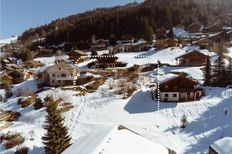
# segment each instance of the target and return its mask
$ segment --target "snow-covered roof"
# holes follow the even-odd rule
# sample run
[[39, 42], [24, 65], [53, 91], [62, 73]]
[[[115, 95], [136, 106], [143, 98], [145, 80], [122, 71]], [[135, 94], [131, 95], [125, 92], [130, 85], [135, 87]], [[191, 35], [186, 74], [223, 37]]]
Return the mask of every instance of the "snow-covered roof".
[[168, 149], [162, 145], [154, 142], [122, 126], [116, 126], [118, 127], [105, 128], [80, 138], [72, 145], [61, 154], [76, 154], [74, 153], [83, 154], [152, 154], [156, 153], [161, 154], [168, 154]]
[[197, 50], [185, 51], [187, 52], [183, 54], [178, 57], [176, 57], [176, 59], [180, 59], [179, 58], [184, 56], [193, 52], [198, 52], [206, 56], [210, 56], [210, 57], [216, 54], [214, 52], [210, 52], [206, 49], [202, 50]]
[[188, 37], [189, 35], [190, 34], [186, 31], [185, 31], [184, 27], [174, 27], [173, 30], [175, 36], [178, 37]]
[[169, 74], [160, 74], [155, 78], [155, 82], [160, 83], [158, 84], [162, 84], [170, 80], [177, 78], [179, 75], [171, 73], [167, 73]]
[[225, 137], [223, 138], [219, 140], [218, 140], [211, 145], [211, 149], [212, 148], [219, 154], [231, 154], [232, 152], [232, 138], [230, 137]]

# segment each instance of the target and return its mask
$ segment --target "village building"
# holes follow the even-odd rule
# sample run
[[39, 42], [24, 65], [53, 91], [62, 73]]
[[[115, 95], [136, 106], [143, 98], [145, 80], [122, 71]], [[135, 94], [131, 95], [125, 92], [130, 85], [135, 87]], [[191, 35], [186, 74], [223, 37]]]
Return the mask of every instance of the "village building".
[[133, 36], [125, 35], [123, 36], [122, 36], [120, 40], [116, 41], [117, 44], [130, 44], [135, 42], [135, 40]]
[[83, 51], [79, 50], [73, 50], [71, 51], [67, 54], [69, 57], [69, 59], [74, 61], [75, 62], [79, 60], [80, 58], [84, 59], [89, 55], [87, 54]]
[[209, 38], [202, 38], [198, 40], [198, 42], [197, 40], [195, 44], [201, 47], [201, 48], [210, 49], [211, 49], [215, 42], [213, 42], [215, 41]]
[[104, 49], [108, 46], [109, 42], [109, 40], [101, 39], [99, 39], [97, 40], [95, 35], [93, 35], [90, 41], [91, 41], [91, 48], [93, 49], [100, 50]]
[[200, 66], [204, 65], [207, 61], [208, 55], [205, 54], [208, 52], [196, 51], [198, 50], [193, 50], [188, 52], [187, 52], [184, 54], [176, 58], [177, 62], [178, 65], [183, 66]]
[[167, 38], [167, 39], [158, 40], [156, 41], [156, 45], [155, 45], [157, 49], [161, 49], [170, 47], [174, 47], [179, 45], [179, 43], [178, 39]]
[[186, 27], [186, 31], [190, 33], [201, 33], [203, 28], [203, 26], [195, 23], [193, 23], [191, 24]]
[[112, 154], [144, 154], [142, 153], [151, 154], [176, 154], [174, 151], [158, 143], [154, 142], [135, 132], [125, 127], [120, 125], [120, 126], [106, 128], [87, 134], [87, 135], [80, 138], [73, 144], [65, 150], [62, 154], [73, 154], [77, 153], [84, 154], [101, 154], [105, 153]]
[[159, 100], [163, 102], [179, 102], [190, 101], [199, 100], [200, 98], [203, 94], [202, 90], [198, 87], [200, 86], [198, 82], [195, 80], [189, 77], [185, 74], [178, 74], [168, 73], [170, 74], [160, 75], [159, 76], [155, 81], [157, 84], [157, 88], [159, 88], [159, 92], [156, 88], [156, 95], [160, 94], [159, 95]]
[[44, 69], [42, 69], [38, 76], [39, 76], [39, 84], [43, 85], [54, 86], [59, 86], [72, 85], [74, 80], [76, 80], [79, 76], [80, 78], [80, 69], [73, 65], [64, 63], [56, 63], [55, 65], [49, 66]]
[[24, 64], [23, 65], [27, 68], [35, 68], [42, 67], [44, 64], [38, 61], [32, 60], [31, 60], [24, 62]]
[[118, 62], [117, 59], [119, 58], [115, 56], [110, 54], [104, 54], [96, 58], [98, 60], [93, 62], [92, 62], [88, 64], [88, 67], [91, 68], [103, 69], [110, 68], [120, 67], [124, 67], [128, 64], [122, 62]]
[[209, 150], [209, 154], [231, 154], [232, 152], [232, 138], [230, 137], [225, 137], [216, 141], [212, 144], [210, 145]]

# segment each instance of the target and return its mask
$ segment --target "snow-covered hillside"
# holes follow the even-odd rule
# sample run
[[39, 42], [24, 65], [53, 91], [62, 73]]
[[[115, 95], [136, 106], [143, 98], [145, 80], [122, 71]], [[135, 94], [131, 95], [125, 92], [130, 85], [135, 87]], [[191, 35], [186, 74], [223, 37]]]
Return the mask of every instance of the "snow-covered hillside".
[[[224, 136], [232, 136], [231, 130], [232, 128], [232, 108], [231, 104], [232, 96], [232, 89], [226, 88], [220, 88], [204, 87], [205, 95], [201, 100], [192, 102], [182, 103], [160, 103], [155, 100], [152, 100], [149, 83], [145, 83], [138, 79], [136, 83], [137, 91], [130, 97], [123, 100], [121, 95], [115, 93], [116, 84], [113, 89], [109, 86], [112, 81], [116, 82], [119, 80], [109, 77], [104, 85], [100, 86], [96, 92], [89, 93], [85, 96], [76, 96], [76, 91], [58, 88], [49, 88], [37, 94], [42, 99], [51, 94], [55, 99], [63, 98], [66, 102], [71, 103], [74, 107], [63, 115], [73, 143], [81, 137], [89, 134], [97, 129], [103, 129], [120, 125], [126, 126], [128, 128], [157, 143], [161, 144], [175, 151], [179, 154], [185, 154], [208, 153], [209, 145]], [[10, 126], [0, 132], [2, 134], [9, 132], [19, 132], [26, 139], [22, 146], [29, 147], [29, 154], [35, 154], [43, 152], [43, 146], [41, 138], [45, 132], [43, 128], [46, 112], [44, 107], [36, 111], [32, 105], [22, 109], [17, 103], [18, 97], [15, 95], [4, 103], [0, 103], [0, 109], [15, 111], [20, 112], [22, 116]], [[165, 64], [176, 65], [175, 58], [185, 53], [187, 49], [177, 48], [169, 48], [161, 50], [151, 50], [147, 52], [123, 53], [118, 53], [119, 61], [128, 63], [127, 68], [136, 64], [141, 65], [152, 64], [157, 63], [158, 60]], [[167, 74], [171, 72], [183, 72], [187, 73], [193, 78], [202, 83], [203, 76], [202, 67], [190, 67], [164, 66], [159, 68], [163, 73]], [[33, 79], [24, 81], [24, 82], [13, 87], [14, 92], [21, 88], [30, 88], [37, 91], [37, 81]], [[152, 81], [157, 75], [157, 69], [141, 74], [141, 76], [149, 77]], [[54, 60], [52, 56], [45, 58], [38, 58], [36, 59], [47, 65], [53, 64]], [[180, 128], [180, 120], [184, 113], [187, 117], [188, 123], [185, 129]], [[0, 154], [12, 154], [17, 148], [6, 150], [0, 143]], [[86, 66], [92, 59], [79, 64], [81, 69], [88, 70]], [[229, 114], [224, 114], [226, 110]]]
[[18, 36], [14, 36], [6, 39], [0, 39], [0, 47], [4, 46], [5, 45], [13, 42], [17, 40], [18, 38]]

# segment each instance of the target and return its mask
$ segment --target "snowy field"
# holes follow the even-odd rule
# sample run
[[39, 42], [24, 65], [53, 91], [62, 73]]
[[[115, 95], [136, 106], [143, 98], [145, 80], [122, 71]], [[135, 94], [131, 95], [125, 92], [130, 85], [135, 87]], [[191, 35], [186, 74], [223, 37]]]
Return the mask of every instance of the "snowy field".
[[[40, 93], [39, 95], [42, 99], [47, 95], [52, 95], [56, 98], [65, 97], [67, 101], [73, 104], [75, 108], [64, 114], [66, 120], [66, 124], [73, 139], [73, 142], [80, 137], [93, 131], [98, 128], [102, 128], [119, 125], [123, 125], [158, 143], [162, 144], [174, 150], [178, 153], [207, 153], [208, 146], [223, 136], [231, 136], [231, 130], [232, 124], [227, 122], [232, 121], [232, 107], [229, 102], [232, 98], [232, 89], [215, 88], [211, 89], [206, 87], [206, 97], [202, 98], [200, 101], [176, 104], [177, 103], [160, 103], [158, 109], [158, 103], [152, 100], [150, 92], [147, 90], [143, 91], [139, 90], [131, 97], [127, 99], [122, 99], [118, 96], [112, 93], [109, 89], [102, 98], [102, 90], [108, 86], [104, 86], [97, 91], [97, 92], [87, 95], [85, 99], [73, 96], [73, 91], [64, 91], [59, 88], [45, 91]], [[13, 98], [6, 103], [1, 103], [0, 108], [8, 110], [19, 111], [22, 115], [18, 122], [14, 122], [14, 125], [2, 131], [1, 133], [7, 133], [8, 131], [19, 132], [25, 137], [26, 142], [22, 144], [29, 147], [32, 154], [36, 153], [42, 149], [41, 137], [45, 132], [42, 127], [46, 113], [44, 108], [38, 110], [34, 110], [32, 105], [26, 108], [22, 108], [16, 103], [17, 99]], [[189, 123], [185, 129], [178, 128], [180, 124], [180, 119], [183, 114], [186, 114]], [[1, 154], [6, 153], [11, 153], [11, 150], [7, 151], [0, 147]], [[31, 131], [33, 131], [34, 141], [29, 140]], [[225, 109], [228, 110], [228, 115], [223, 114]]]
[[[179, 154], [197, 154], [208, 153], [209, 145], [224, 136], [232, 136], [231, 132], [232, 126], [232, 108], [231, 104], [232, 96], [232, 89], [222, 88], [213, 88], [205, 87], [206, 95], [199, 101], [183, 103], [159, 103], [151, 99], [151, 94], [149, 88], [143, 83], [138, 80], [138, 89], [131, 97], [124, 99], [110, 90], [108, 85], [108, 81], [95, 92], [89, 93], [84, 97], [77, 97], [75, 92], [71, 90], [62, 90], [59, 88], [53, 88], [37, 93], [42, 100], [48, 95], [53, 95], [54, 99], [62, 98], [74, 106], [71, 110], [63, 114], [65, 118], [65, 122], [74, 143], [80, 137], [92, 132], [97, 129], [104, 128], [111, 126], [123, 125], [136, 132], [175, 151]], [[30, 154], [34, 154], [41, 153], [43, 146], [41, 138], [46, 131], [42, 128], [44, 123], [46, 112], [44, 107], [36, 111], [32, 105], [22, 109], [17, 103], [18, 98], [14, 95], [4, 103], [0, 103], [0, 109], [15, 111], [20, 112], [22, 116], [15, 122], [9, 127], [0, 132], [0, 133], [7, 133], [8, 131], [21, 133], [25, 140], [23, 146], [29, 147]], [[118, 53], [119, 61], [128, 63], [127, 68], [136, 64], [143, 65], [153, 63], [157, 63], [158, 60], [164, 63], [172, 65], [176, 64], [175, 58], [185, 53], [185, 49], [176, 48], [159, 50], [151, 50], [147, 52], [127, 53]], [[185, 72], [201, 82], [203, 78], [201, 67], [174, 67], [162, 66], [161, 70], [166, 74], [170, 72]], [[28, 88], [37, 89], [36, 80], [28, 80], [13, 87], [13, 91], [22, 88]], [[185, 129], [180, 128], [180, 119], [185, 114], [189, 123]], [[1, 143], [0, 145], [0, 154], [12, 154], [16, 149], [5, 150]], [[36, 59], [47, 65], [52, 64], [53, 58], [49, 58]], [[91, 60], [77, 65], [82, 69], [88, 70], [86, 66]], [[152, 78], [156, 76], [155, 70], [146, 74]], [[229, 111], [227, 115], [224, 114], [225, 110]], [[30, 140], [32, 135], [35, 140]]]

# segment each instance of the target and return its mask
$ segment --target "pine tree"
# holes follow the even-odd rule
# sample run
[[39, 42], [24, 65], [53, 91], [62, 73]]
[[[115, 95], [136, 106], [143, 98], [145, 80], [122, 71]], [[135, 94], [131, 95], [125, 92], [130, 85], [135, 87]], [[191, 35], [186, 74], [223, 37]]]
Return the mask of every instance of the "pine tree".
[[210, 86], [211, 84], [211, 67], [210, 58], [211, 57], [207, 56], [207, 60], [204, 68], [204, 85], [206, 86]]
[[186, 128], [187, 122], [188, 124], [187, 116], [185, 114], [181, 117], [180, 122], [181, 120], [181, 126], [179, 127], [183, 128]]
[[150, 44], [153, 40], [153, 36], [154, 32], [151, 26], [150, 27], [147, 20], [145, 17], [144, 25], [144, 29], [145, 35], [144, 33], [145, 40], [149, 42]]
[[65, 150], [66, 148], [70, 146], [70, 136], [68, 135], [68, 131], [66, 127], [64, 125], [64, 118], [62, 118], [61, 114], [57, 108], [58, 108], [58, 105], [59, 101], [53, 101], [55, 100], [51, 97], [47, 97], [49, 98], [46, 98], [47, 110], [47, 114], [44, 127], [47, 131], [47, 132], [42, 138], [43, 142], [45, 146], [44, 148], [46, 154], [59, 154]]
[[172, 27], [169, 27], [168, 38], [174, 39], [172, 38], [174, 38], [174, 34], [173, 29]]
[[32, 56], [30, 50], [26, 49], [24, 49], [22, 53], [22, 59], [23, 61], [27, 61], [32, 59]]
[[40, 98], [36, 98], [36, 100], [34, 104], [35, 111], [36, 110], [37, 110], [43, 107], [43, 104], [41, 99]]
[[7, 84], [6, 83], [5, 93], [5, 97], [6, 99], [12, 96], [13, 95], [11, 85]]
[[220, 56], [219, 56], [214, 65], [212, 71], [212, 85], [217, 86], [224, 86], [225, 84], [225, 79], [224, 81], [225, 77], [226, 70], [225, 67], [225, 63], [222, 57]]
[[219, 56], [214, 65], [212, 71], [212, 84], [215, 86], [225, 86], [226, 84], [226, 69], [225, 62], [223, 58], [224, 50], [225, 52], [224, 45], [224, 41], [222, 40], [220, 40], [218, 47], [218, 56]]

